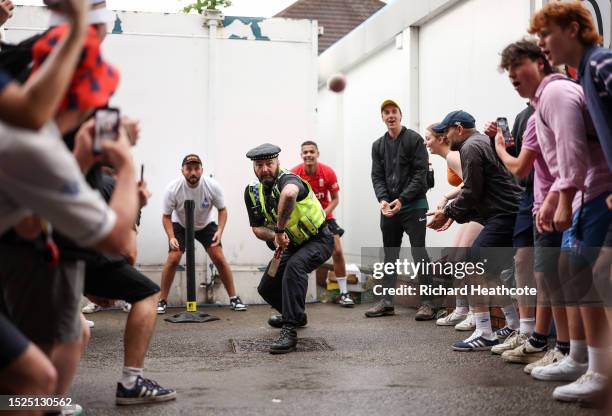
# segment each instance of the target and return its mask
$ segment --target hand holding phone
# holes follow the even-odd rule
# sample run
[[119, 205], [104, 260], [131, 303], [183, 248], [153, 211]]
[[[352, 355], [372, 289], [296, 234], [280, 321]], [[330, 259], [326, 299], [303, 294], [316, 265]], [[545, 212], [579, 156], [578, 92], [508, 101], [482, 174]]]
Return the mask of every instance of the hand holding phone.
[[498, 128], [501, 129], [505, 144], [508, 145], [513, 141], [511, 134], [509, 130], [507, 119], [504, 117], [498, 117], [496, 123]]
[[102, 143], [105, 141], [117, 141], [119, 133], [120, 119], [120, 113], [118, 109], [114, 108], [97, 109], [94, 116], [95, 120], [93, 148], [94, 155], [102, 152]]

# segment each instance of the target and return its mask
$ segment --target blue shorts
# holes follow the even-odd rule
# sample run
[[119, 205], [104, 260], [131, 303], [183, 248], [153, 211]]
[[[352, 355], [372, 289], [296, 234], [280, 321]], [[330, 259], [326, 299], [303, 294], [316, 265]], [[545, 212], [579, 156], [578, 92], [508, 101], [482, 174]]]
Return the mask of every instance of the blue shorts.
[[572, 226], [563, 233], [562, 246], [562, 251], [572, 251], [572, 254], [581, 257], [592, 265], [595, 263], [601, 247], [604, 245], [612, 217], [612, 212], [608, 208], [606, 202], [609, 192], [602, 194], [585, 204], [573, 215]]

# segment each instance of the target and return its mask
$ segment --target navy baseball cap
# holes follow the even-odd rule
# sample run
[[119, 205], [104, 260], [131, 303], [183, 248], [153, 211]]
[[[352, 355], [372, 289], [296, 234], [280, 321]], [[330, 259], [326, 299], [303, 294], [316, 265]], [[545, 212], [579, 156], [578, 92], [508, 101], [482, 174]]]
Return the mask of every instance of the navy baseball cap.
[[449, 113], [443, 120], [442, 122], [432, 127], [432, 131], [436, 133], [443, 133], [447, 129], [452, 126], [458, 126], [460, 125], [465, 128], [475, 128], [475, 120], [473, 116], [466, 112], [462, 110], [458, 110]]

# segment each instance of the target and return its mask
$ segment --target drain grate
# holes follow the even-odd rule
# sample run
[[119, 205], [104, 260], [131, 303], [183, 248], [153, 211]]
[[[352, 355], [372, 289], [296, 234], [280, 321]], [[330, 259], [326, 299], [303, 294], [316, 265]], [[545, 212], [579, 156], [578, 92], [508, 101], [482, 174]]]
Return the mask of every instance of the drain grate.
[[[270, 345], [274, 342], [274, 339], [230, 339], [230, 344], [231, 348], [234, 353], [269, 352]], [[322, 338], [299, 338], [296, 350], [299, 352], [316, 352], [333, 351], [333, 348]]]

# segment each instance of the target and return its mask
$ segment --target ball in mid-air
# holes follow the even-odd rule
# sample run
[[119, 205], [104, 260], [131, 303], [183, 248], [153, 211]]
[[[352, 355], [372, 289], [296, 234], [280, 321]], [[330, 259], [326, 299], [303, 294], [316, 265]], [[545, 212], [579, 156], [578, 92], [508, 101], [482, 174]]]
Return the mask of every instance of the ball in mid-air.
[[329, 78], [327, 83], [328, 85], [329, 90], [330, 90], [336, 93], [340, 93], [341, 92], [345, 89], [346, 85], [346, 77], [342, 74], [338, 73], [333, 75]]

